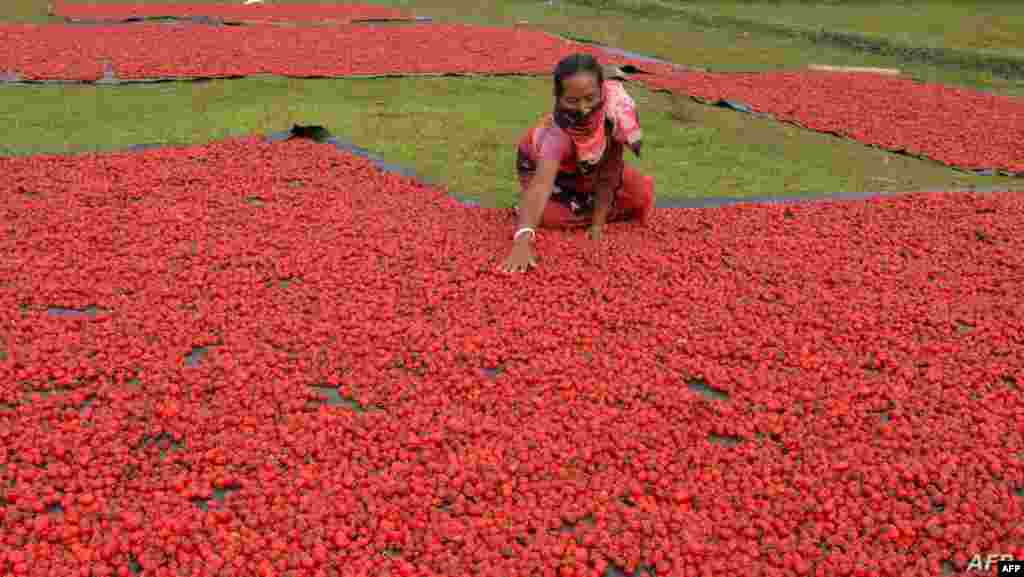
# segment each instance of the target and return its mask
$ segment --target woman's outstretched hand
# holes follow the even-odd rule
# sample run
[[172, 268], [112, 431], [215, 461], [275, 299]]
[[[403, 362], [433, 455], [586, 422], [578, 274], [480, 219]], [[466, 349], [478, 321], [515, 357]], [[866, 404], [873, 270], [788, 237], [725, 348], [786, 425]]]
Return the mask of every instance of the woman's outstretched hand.
[[505, 259], [500, 268], [503, 272], [525, 272], [537, 266], [536, 256], [530, 240], [520, 240], [515, 242], [509, 256]]

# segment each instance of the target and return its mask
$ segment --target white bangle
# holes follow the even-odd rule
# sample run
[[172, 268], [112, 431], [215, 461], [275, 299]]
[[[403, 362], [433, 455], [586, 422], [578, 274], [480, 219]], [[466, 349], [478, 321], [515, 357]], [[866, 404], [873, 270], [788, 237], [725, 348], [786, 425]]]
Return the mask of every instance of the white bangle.
[[528, 227], [524, 227], [517, 230], [513, 237], [513, 241], [516, 241], [522, 234], [527, 233], [531, 234], [534, 240], [536, 239], [536, 233], [534, 229]]

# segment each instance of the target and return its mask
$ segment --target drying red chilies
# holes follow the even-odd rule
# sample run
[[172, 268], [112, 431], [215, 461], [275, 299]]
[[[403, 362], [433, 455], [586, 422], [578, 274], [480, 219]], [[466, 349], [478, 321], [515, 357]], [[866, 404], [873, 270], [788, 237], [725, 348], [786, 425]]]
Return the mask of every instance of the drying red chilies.
[[655, 566], [658, 575], [714, 575], [741, 561], [767, 575], [936, 575], [949, 565], [963, 572], [975, 551], [1024, 555], [1021, 532], [1022, 428], [1022, 196], [1011, 194], [923, 194], [868, 201], [659, 211], [649, 228], [613, 224], [598, 252], [577, 233], [546, 233], [541, 239], [542, 268], [520, 277], [495, 272], [514, 224], [509, 211], [462, 207], [441, 190], [415, 184], [323, 144], [238, 140], [144, 152], [0, 159], [0, 310], [5, 311], [0, 341], [0, 566], [2, 574], [195, 575], [456, 575], [482, 568], [494, 575], [597, 575], [607, 567]]

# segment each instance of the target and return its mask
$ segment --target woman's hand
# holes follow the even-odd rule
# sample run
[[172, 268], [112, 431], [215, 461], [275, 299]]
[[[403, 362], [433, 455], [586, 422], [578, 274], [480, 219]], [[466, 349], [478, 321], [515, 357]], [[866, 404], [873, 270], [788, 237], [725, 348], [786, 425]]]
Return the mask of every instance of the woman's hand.
[[545, 207], [553, 191], [560, 164], [559, 160], [545, 159], [539, 160], [537, 171], [523, 195], [518, 218], [517, 235], [529, 230], [532, 234], [513, 237], [513, 246], [511, 252], [499, 268], [505, 272], [525, 272], [535, 267], [537, 262], [532, 242], [535, 237], [534, 231], [539, 224]]
[[602, 180], [598, 185], [592, 223], [589, 230], [589, 236], [595, 242], [600, 241], [603, 235], [604, 227], [608, 219], [614, 194], [614, 190], [606, 180]]
[[509, 255], [502, 264], [500, 269], [505, 272], [525, 272], [533, 268], [537, 265], [536, 256], [531, 241], [523, 239], [515, 242]]

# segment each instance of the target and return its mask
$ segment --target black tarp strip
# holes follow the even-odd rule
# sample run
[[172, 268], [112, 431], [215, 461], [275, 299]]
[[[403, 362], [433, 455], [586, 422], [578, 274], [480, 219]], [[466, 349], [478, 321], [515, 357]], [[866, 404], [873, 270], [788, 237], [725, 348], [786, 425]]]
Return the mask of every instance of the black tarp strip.
[[[838, 201], [853, 201], [920, 193], [1001, 193], [1024, 192], [1024, 189], [1014, 190], [1004, 187], [972, 187], [956, 189], [939, 189], [903, 192], [836, 192], [789, 196], [713, 197], [683, 198], [657, 198], [656, 208], [685, 208], [689, 209], [712, 208], [744, 204], [760, 204], [764, 205], [798, 203]], [[348, 140], [334, 136], [324, 127], [317, 125], [294, 125], [291, 129], [272, 133], [263, 136], [264, 141], [271, 143], [281, 142], [293, 139], [308, 139], [320, 143], [333, 146], [340, 151], [368, 160], [381, 171], [396, 174], [426, 186], [436, 187], [440, 184], [418, 174], [414, 169], [390, 162], [371, 150], [359, 146]], [[141, 143], [128, 146], [124, 150], [130, 152], [142, 152], [150, 150], [180, 146], [164, 143]], [[468, 207], [481, 207], [479, 201], [449, 190], [448, 194], [461, 205]]]
[[[834, 201], [853, 201], [912, 194], [907, 192], [835, 192], [797, 196], [721, 197], [689, 198], [658, 198], [656, 204], [656, 208], [711, 208], [744, 204], [783, 204]], [[304, 138], [331, 145], [342, 151], [370, 160], [379, 170], [398, 174], [429, 186], [437, 184], [416, 174], [413, 169], [388, 162], [379, 155], [367, 149], [331, 135], [329, 131], [321, 126], [305, 126], [295, 125], [291, 130], [273, 133], [264, 137], [267, 142], [279, 142], [295, 138]], [[965, 193], [969, 192], [982, 193], [1006, 193], [1014, 191], [1001, 187], [954, 189], [916, 191], [920, 193]], [[480, 202], [449, 192], [452, 197], [464, 206], [478, 207]]]
[[64, 23], [71, 25], [94, 26], [103, 26], [142, 23], [185, 24], [194, 24], [214, 26], [244, 26], [255, 22], [285, 25], [312, 24], [339, 24], [412, 23], [432, 23], [434, 18], [422, 16], [405, 18], [366, 18], [347, 20], [346, 19], [313, 21], [285, 20], [237, 20], [206, 16], [127, 16], [118, 18], [98, 19], [63, 17]]
[[[96, 80], [74, 80], [26, 79], [14, 73], [0, 73], [0, 83], [19, 86], [66, 85], [104, 85], [109, 86], [169, 83], [173, 82], [192, 83], [199, 83], [217, 80], [260, 79], [350, 80], [390, 78], [439, 78], [443, 77], [484, 78], [519, 77], [534, 78], [548, 75], [537, 73], [491, 73], [487, 74], [466, 72], [407, 73], [356, 74], [340, 76], [310, 75], [284, 75], [268, 74], [200, 76], [152, 77], [132, 79], [120, 79], [116, 77], [112, 68], [105, 64], [104, 75]], [[644, 73], [633, 67], [625, 67], [627, 73]]]

